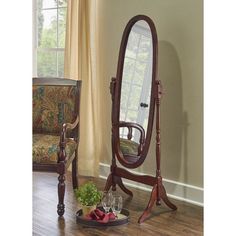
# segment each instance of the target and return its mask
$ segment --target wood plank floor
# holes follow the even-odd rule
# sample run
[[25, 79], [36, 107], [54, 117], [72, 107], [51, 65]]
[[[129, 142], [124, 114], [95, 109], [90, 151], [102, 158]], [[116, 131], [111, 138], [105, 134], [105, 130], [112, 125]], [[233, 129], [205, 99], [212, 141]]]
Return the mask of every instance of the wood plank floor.
[[[58, 218], [56, 210], [57, 200], [57, 174], [53, 173], [47, 173], [33, 172], [33, 235], [48, 236], [52, 236], [91, 235], [95, 236], [102, 235], [138, 236], [161, 235], [169, 236], [178, 235], [182, 236], [203, 235], [203, 208], [179, 201], [173, 199], [172, 202], [178, 207], [178, 211], [170, 211], [166, 206], [155, 206], [153, 207], [151, 216], [143, 223], [141, 225], [137, 223], [139, 217], [142, 213], [146, 206], [151, 193], [140, 190], [128, 188], [133, 192], [134, 196], [132, 200], [117, 187], [117, 192], [124, 197], [124, 207], [130, 211], [130, 219], [128, 224], [120, 226], [97, 228], [87, 228], [77, 224], [76, 222], [75, 213], [78, 209], [78, 205], [74, 196], [71, 184], [71, 179], [69, 175], [67, 176], [65, 201], [66, 205], [65, 213], [63, 218]], [[80, 177], [79, 182], [81, 183], [86, 180], [91, 179], [96, 182], [97, 186], [102, 190], [105, 184], [104, 180], [96, 178], [84, 178]]]

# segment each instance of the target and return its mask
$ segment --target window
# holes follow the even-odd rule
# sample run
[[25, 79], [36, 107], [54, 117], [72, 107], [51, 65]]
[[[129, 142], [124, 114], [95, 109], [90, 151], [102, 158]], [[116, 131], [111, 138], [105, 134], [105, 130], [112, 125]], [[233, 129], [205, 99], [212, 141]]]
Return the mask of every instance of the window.
[[67, 0], [34, 0], [34, 4], [33, 31], [33, 72], [34, 76], [43, 77], [64, 77], [64, 59], [65, 37], [66, 22]]

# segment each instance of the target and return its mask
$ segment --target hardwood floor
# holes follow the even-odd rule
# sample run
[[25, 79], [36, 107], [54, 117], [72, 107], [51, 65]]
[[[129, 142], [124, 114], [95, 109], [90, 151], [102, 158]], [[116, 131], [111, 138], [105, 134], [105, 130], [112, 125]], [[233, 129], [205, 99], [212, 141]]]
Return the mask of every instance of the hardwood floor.
[[[143, 223], [141, 225], [137, 223], [139, 216], [141, 215], [147, 204], [150, 196], [150, 192], [129, 188], [135, 194], [132, 200], [117, 187], [117, 191], [124, 197], [124, 207], [130, 211], [130, 219], [128, 224], [119, 226], [96, 228], [92, 228], [84, 227], [76, 223], [75, 214], [79, 207], [74, 196], [72, 188], [71, 179], [69, 175], [67, 176], [66, 185], [65, 205], [66, 203], [65, 213], [63, 218], [58, 218], [56, 210], [57, 202], [57, 174], [53, 173], [47, 173], [33, 172], [33, 235], [48, 236], [52, 236], [91, 235], [95, 236], [100, 235], [115, 235], [136, 236], [163, 235], [167, 236], [180, 235], [180, 236], [203, 235], [203, 208], [179, 201], [175, 200], [172, 200], [174, 204], [178, 207], [178, 211], [170, 211], [166, 206], [154, 206], [152, 210], [152, 215]], [[79, 182], [80, 184], [88, 179], [95, 181], [99, 189], [103, 189], [105, 185], [105, 181], [101, 179], [88, 178], [80, 177]]]

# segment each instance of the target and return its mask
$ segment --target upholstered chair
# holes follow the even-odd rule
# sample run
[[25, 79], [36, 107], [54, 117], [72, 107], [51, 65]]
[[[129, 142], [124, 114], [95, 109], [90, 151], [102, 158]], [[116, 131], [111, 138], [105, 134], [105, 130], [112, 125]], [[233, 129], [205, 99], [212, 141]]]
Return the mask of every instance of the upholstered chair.
[[57, 212], [59, 216], [63, 216], [65, 208], [64, 200], [65, 190], [65, 173], [68, 167], [72, 164], [72, 183], [74, 189], [78, 187], [77, 174], [78, 144], [79, 146], [79, 118], [80, 104], [81, 82], [69, 79], [53, 78], [33, 78], [33, 160], [33, 171], [41, 171], [56, 172], [59, 174], [58, 193], [58, 199]]

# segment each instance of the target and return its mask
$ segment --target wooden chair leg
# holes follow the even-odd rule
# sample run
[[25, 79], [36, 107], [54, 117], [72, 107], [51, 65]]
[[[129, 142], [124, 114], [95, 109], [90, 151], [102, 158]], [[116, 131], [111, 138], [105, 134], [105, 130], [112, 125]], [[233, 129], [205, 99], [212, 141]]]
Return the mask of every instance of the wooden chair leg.
[[58, 187], [58, 199], [57, 212], [59, 216], [63, 216], [65, 209], [64, 199], [65, 193], [65, 164], [64, 162], [60, 162], [58, 165], [58, 171], [59, 175], [58, 180], [59, 180]]
[[72, 181], [73, 189], [76, 189], [78, 186], [77, 172], [78, 173], [77, 165], [78, 153], [76, 149], [75, 154], [75, 156], [72, 162]]

